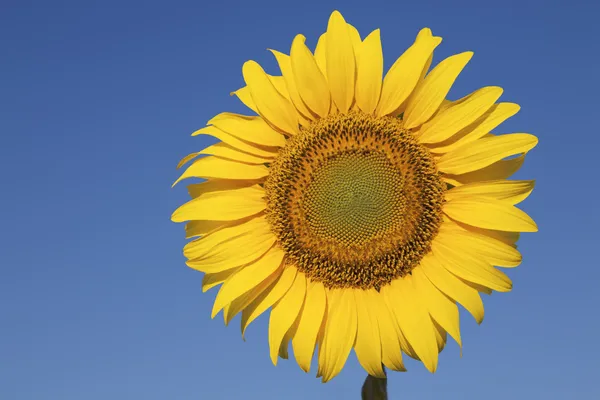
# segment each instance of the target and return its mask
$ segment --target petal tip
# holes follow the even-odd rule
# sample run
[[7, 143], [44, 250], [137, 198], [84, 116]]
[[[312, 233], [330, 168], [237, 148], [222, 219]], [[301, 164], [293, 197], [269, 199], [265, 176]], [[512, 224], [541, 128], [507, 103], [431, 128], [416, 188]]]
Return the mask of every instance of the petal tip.
[[336, 10], [334, 10], [331, 14], [329, 20], [330, 21], [332, 21], [334, 18], [339, 19], [340, 19], [345, 22], [345, 20], [343, 16], [340, 11]]
[[533, 147], [537, 146], [539, 142], [539, 138], [537, 136], [530, 134], [531, 138], [532, 136], [532, 141]]
[[539, 230], [537, 224], [534, 222], [532, 226], [532, 230], [529, 232], [535, 233], [533, 232], [538, 232]]
[[218, 314], [221, 310], [222, 308], [216, 301], [213, 306], [213, 308], [211, 312], [211, 319], [214, 319]]
[[171, 220], [171, 222], [178, 223], [183, 222], [183, 220], [181, 220], [179, 216], [180, 212], [179, 211], [181, 207], [179, 207], [173, 212], [170, 218]]
[[437, 358], [437, 354], [436, 357], [428, 362], [423, 362], [424, 365], [428, 371], [432, 374], [433, 374], [436, 372], [438, 365]]
[[423, 36], [432, 37], [432, 30], [426, 26], [419, 31], [418, 36]]
[[245, 62], [244, 63], [242, 67], [242, 74], [246, 83], [247, 84], [248, 84], [247, 79], [249, 74], [253, 72], [259, 72], [264, 73], [264, 69], [260, 66], [260, 64], [253, 60], [249, 60]]
[[299, 364], [300, 369], [304, 372], [307, 373], [311, 372], [310, 371], [310, 365], [301, 365]]
[[271, 361], [275, 367], [276, 365], [277, 367], [278, 358], [276, 353], [275, 355], [271, 355], [270, 357]]

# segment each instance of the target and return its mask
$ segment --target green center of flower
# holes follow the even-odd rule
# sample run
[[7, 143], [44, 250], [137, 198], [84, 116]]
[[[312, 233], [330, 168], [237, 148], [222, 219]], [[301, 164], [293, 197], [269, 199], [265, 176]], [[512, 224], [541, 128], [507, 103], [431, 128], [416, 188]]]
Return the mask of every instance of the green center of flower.
[[331, 238], [346, 246], [361, 245], [389, 233], [401, 223], [403, 212], [406, 202], [402, 189], [404, 185], [402, 175], [383, 153], [350, 151], [334, 156], [316, 167], [311, 181], [302, 197], [301, 206], [311, 233], [326, 240]]
[[444, 186], [430, 152], [418, 143], [411, 132], [403, 128], [402, 121], [391, 117], [378, 118], [358, 112], [336, 114], [317, 121], [289, 139], [277, 158], [270, 166], [270, 172], [265, 184], [267, 207], [266, 214], [280, 245], [286, 253], [287, 262], [293, 264], [310, 278], [332, 288], [348, 287], [377, 289], [410, 272], [428, 251], [441, 222]]

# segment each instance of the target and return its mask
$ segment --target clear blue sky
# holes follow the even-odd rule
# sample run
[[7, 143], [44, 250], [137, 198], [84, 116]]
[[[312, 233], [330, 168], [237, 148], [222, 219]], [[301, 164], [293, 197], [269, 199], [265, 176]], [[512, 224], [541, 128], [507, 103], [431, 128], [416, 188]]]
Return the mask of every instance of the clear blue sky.
[[185, 267], [181, 249], [184, 243], [183, 226], [170, 223], [170, 213], [188, 197], [183, 185], [171, 190], [179, 158], [206, 145], [208, 139], [188, 136], [220, 111], [243, 112], [242, 106], [228, 94], [242, 85], [241, 65], [252, 58], [274, 73], [275, 65], [267, 47], [287, 52], [295, 34], [304, 33], [312, 46], [336, 8], [365, 35], [380, 26], [387, 68], [411, 42], [420, 28], [427, 26], [444, 38], [435, 59], [471, 49], [476, 54], [450, 95], [454, 99], [487, 84], [505, 88], [503, 100], [520, 103], [523, 109], [497, 132], [529, 132], [538, 135], [541, 143], [528, 157], [517, 177], [537, 180], [537, 188], [522, 207], [539, 223], [540, 233], [523, 235], [520, 246], [525, 258], [522, 266], [508, 273], [515, 281], [513, 293], [485, 296], [486, 318], [481, 327], [465, 312], [462, 316], [464, 356], [452, 341], [442, 353], [438, 373], [431, 375], [417, 362], [408, 362], [409, 373], [390, 375], [390, 399], [600, 399], [598, 384], [599, 291], [598, 122], [600, 7], [589, 0], [553, 1], [395, 1], [391, 2], [311, 1], [290, 2], [240, 1], [2, 1], [0, 7], [0, 396], [2, 400], [211, 399], [357, 399], [364, 374], [353, 355], [339, 377], [324, 385], [288, 360], [273, 368], [268, 356], [266, 317], [251, 326], [245, 343], [241, 339], [238, 319], [225, 328], [221, 317], [209, 319], [215, 291], [201, 294], [201, 274]]

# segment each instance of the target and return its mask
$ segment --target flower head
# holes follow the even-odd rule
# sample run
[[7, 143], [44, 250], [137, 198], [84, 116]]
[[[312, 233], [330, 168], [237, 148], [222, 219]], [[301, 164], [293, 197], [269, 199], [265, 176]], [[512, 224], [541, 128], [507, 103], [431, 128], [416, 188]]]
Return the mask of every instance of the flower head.
[[483, 319], [483, 306], [479, 293], [511, 291], [512, 282], [499, 268], [519, 266], [522, 258], [515, 245], [520, 233], [538, 230], [533, 220], [515, 206], [533, 190], [533, 181], [506, 180], [521, 166], [525, 154], [537, 144], [536, 136], [521, 133], [493, 135], [488, 132], [519, 111], [517, 104], [500, 102], [501, 87], [484, 87], [454, 102], [445, 99], [453, 83], [472, 56], [471, 51], [451, 56], [429, 71], [434, 49], [442, 42], [427, 27], [419, 32], [413, 45], [400, 56], [383, 78], [383, 57], [378, 29], [362, 39], [357, 30], [335, 11], [313, 54], [300, 34], [293, 41], [288, 55], [273, 50], [281, 71], [280, 76], [270, 76], [254, 61], [245, 62], [242, 70], [246, 85], [234, 93], [256, 116], [220, 113], [194, 135], [212, 135], [221, 141], [183, 159], [180, 165], [194, 160], [178, 180], [197, 176], [207, 181], [188, 186], [193, 199], [173, 212], [173, 222], [187, 221], [187, 237], [196, 238], [183, 248], [189, 266], [204, 273], [203, 290], [222, 284], [214, 304], [213, 317], [222, 310], [227, 323], [240, 312], [243, 332], [253, 320], [271, 307], [269, 326], [270, 356], [275, 365], [279, 357], [287, 358], [290, 340], [298, 365], [308, 372], [314, 352], [318, 350], [318, 374], [326, 382], [340, 372], [353, 348], [363, 368], [373, 376], [384, 377], [383, 366], [399, 371], [405, 370], [402, 353], [419, 360], [434, 373], [448, 334], [461, 345], [458, 304], [464, 306], [480, 324]]

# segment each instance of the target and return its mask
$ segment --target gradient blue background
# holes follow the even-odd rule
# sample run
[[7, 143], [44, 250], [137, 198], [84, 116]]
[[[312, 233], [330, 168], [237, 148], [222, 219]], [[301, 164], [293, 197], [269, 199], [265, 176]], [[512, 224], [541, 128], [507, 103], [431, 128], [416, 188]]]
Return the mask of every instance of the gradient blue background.
[[240, 337], [238, 318], [227, 328], [221, 318], [209, 319], [215, 291], [201, 294], [201, 274], [185, 267], [181, 249], [184, 244], [183, 226], [170, 223], [170, 213], [188, 197], [184, 185], [170, 190], [179, 158], [208, 144], [208, 139], [188, 136], [219, 111], [245, 111], [229, 92], [242, 86], [241, 65], [250, 58], [261, 62], [270, 73], [277, 70], [267, 47], [287, 52], [295, 34], [304, 33], [313, 47], [332, 10], [338, 8], [364, 35], [381, 27], [386, 69], [413, 40], [419, 29], [427, 25], [444, 38], [434, 62], [459, 51], [474, 50], [475, 56], [450, 94], [455, 99], [485, 84], [505, 87], [503, 100], [521, 103], [522, 111], [496, 132], [532, 132], [540, 137], [540, 145], [529, 155], [518, 177], [538, 179], [535, 192], [522, 206], [540, 224], [539, 234], [524, 234], [519, 246], [526, 257], [521, 267], [508, 272], [515, 282], [513, 293], [485, 296], [486, 321], [479, 327], [467, 313], [462, 314], [464, 354], [460, 359], [458, 346], [452, 341], [442, 354], [438, 373], [431, 375], [415, 361], [408, 361], [409, 373], [390, 375], [390, 399], [598, 399], [599, 273], [598, 264], [598, 118], [599, 8], [590, 1], [433, 1], [355, 2], [344, 1], [252, 2], [0, 1], [0, 398], [4, 400], [207, 399], [358, 399], [364, 373], [352, 354], [344, 371], [328, 385], [302, 372], [293, 361], [283, 361], [275, 368], [268, 359], [266, 317], [251, 325], [245, 344]]

